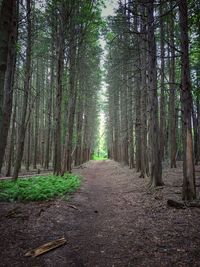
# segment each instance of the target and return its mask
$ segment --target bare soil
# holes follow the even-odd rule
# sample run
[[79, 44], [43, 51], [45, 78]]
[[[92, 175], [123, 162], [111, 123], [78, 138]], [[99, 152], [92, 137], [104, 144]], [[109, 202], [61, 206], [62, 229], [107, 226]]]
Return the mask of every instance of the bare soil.
[[[200, 266], [200, 240], [199, 236], [200, 222], [200, 209], [196, 208], [176, 209], [167, 207], [166, 203], [168, 198], [180, 200], [181, 196], [182, 172], [180, 168], [173, 170], [165, 168], [164, 175], [165, 186], [153, 191], [148, 190], [146, 179], [139, 178], [139, 174], [110, 160], [104, 161], [91, 161], [82, 167], [73, 171], [84, 177], [81, 188], [66, 201], [66, 199], [60, 199], [44, 202], [14, 203], [0, 203], [0, 266], [13, 267], [45, 267], [92, 266], [108, 267], [143, 266], [148, 267], [177, 266], [181, 267]], [[23, 256], [28, 250], [64, 236], [67, 241], [66, 245], [36, 258], [27, 258]], [[197, 178], [200, 172], [197, 170]]]

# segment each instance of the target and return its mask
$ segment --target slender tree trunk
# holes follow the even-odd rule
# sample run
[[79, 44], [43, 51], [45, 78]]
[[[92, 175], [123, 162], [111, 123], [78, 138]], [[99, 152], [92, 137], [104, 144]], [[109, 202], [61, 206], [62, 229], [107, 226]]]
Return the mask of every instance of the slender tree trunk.
[[[170, 160], [170, 164], [171, 168], [176, 168], [176, 153], [177, 149], [176, 138], [176, 123], [175, 102], [176, 95], [175, 80], [175, 64], [174, 35], [174, 21], [173, 12], [170, 17], [169, 30], [169, 38], [170, 48], [169, 48], [171, 51], [169, 61], [169, 92], [170, 90], [169, 99], [169, 146], [170, 152], [169, 150]], [[171, 6], [172, 8], [172, 4], [171, 2]]]
[[200, 96], [198, 95], [196, 100], [197, 112], [197, 152], [195, 160], [195, 164], [198, 165], [200, 158]]
[[[148, 163], [147, 142], [147, 34], [142, 34], [144, 35], [140, 35], [138, 40], [139, 42], [139, 46], [138, 48], [141, 56], [140, 57], [140, 74], [141, 78], [140, 85], [140, 90], [141, 94], [140, 101], [141, 112], [140, 112], [141, 134], [141, 172], [140, 177], [145, 178], [149, 175]], [[146, 9], [144, 5], [139, 5], [139, 9], [141, 13], [143, 16], [141, 21], [140, 22], [141, 31], [144, 32], [148, 31], [147, 30], [146, 19]]]
[[40, 94], [40, 72], [39, 63], [39, 59], [37, 59], [37, 64], [36, 81], [36, 97], [35, 108], [34, 125], [34, 149], [33, 154], [34, 152], [33, 159], [33, 169], [37, 169], [38, 157], [38, 150], [39, 136], [38, 132], [39, 128], [39, 108], [40, 100], [39, 102]]
[[164, 29], [165, 31], [163, 18], [162, 13], [163, 15], [163, 5], [164, 1], [162, 0], [160, 0], [160, 47], [161, 53], [160, 51], [161, 57], [161, 69], [160, 74], [161, 78], [160, 83], [160, 147], [161, 159], [164, 160], [165, 150], [164, 142], [165, 144], [165, 118], [166, 120], [165, 113], [165, 93], [164, 78], [165, 72], [164, 74], [165, 66], [165, 62], [164, 57], [165, 57], [164, 38]]
[[[76, 133], [77, 139], [76, 145], [75, 160], [75, 165], [77, 166], [81, 165], [82, 161], [82, 144], [83, 126], [83, 95], [82, 95], [84, 91], [83, 92], [84, 85], [80, 85], [81, 90], [80, 90], [78, 98], [78, 104], [77, 121], [77, 135]], [[79, 82], [83, 83], [83, 80]]]
[[113, 100], [112, 106], [113, 124], [113, 136], [112, 134], [113, 142], [113, 158], [115, 161], [119, 161], [120, 159], [120, 147], [119, 149], [120, 144], [119, 139], [120, 130], [120, 126], [119, 109], [120, 111], [119, 104], [119, 88], [115, 88]]
[[29, 171], [30, 163], [30, 154], [31, 150], [30, 152], [31, 146], [31, 123], [29, 120], [27, 128], [27, 134], [26, 139], [27, 137], [26, 148], [26, 171]]
[[196, 161], [198, 150], [198, 121], [197, 112], [195, 112], [194, 107], [194, 103], [192, 103], [192, 116], [193, 128], [194, 144], [194, 161], [196, 165]]
[[[136, 153], [135, 157], [136, 165], [136, 170], [137, 172], [141, 171], [141, 94], [140, 87], [141, 73], [137, 71], [140, 67], [141, 57], [140, 58], [139, 48], [140, 50], [139, 43], [139, 36], [136, 35], [134, 39], [136, 40], [134, 41], [135, 47], [135, 51], [134, 55], [136, 64], [134, 68], [134, 77], [135, 97], [135, 112], [136, 116], [135, 123], [135, 137]], [[136, 16], [134, 16], [134, 20], [133, 22], [135, 31], [138, 31], [138, 17]], [[138, 9], [137, 4], [136, 3], [135, 7], [136, 13]]]
[[10, 137], [10, 141], [8, 149], [7, 166], [6, 176], [11, 176], [11, 169], [12, 163], [14, 156], [13, 158], [14, 150], [14, 137], [16, 132], [15, 127], [16, 119], [16, 115], [17, 97], [16, 98], [13, 110], [12, 118]]
[[58, 175], [61, 174], [61, 114], [62, 94], [62, 82], [64, 58], [64, 46], [63, 48], [64, 42], [64, 38], [63, 33], [64, 35], [63, 29], [60, 24], [60, 26], [58, 35], [57, 54], [57, 68], [56, 73], [57, 71], [56, 84], [56, 114], [55, 118], [56, 120], [55, 133], [55, 137], [54, 146], [55, 144], [54, 151], [54, 174]]
[[[69, 50], [69, 62], [70, 66], [69, 75], [69, 95], [68, 108], [67, 129], [65, 146], [63, 164], [63, 168], [62, 173], [67, 172], [65, 171], [71, 172], [72, 158], [72, 149], [73, 133], [74, 127], [75, 113], [77, 96], [76, 71], [76, 67], [77, 61], [76, 63], [77, 51], [77, 47], [76, 42], [77, 42], [76, 38], [77, 37], [72, 35], [72, 39], [71, 44]], [[72, 27], [72, 34], [74, 34], [73, 31], [73, 24]]]
[[128, 123], [127, 104], [127, 75], [126, 73], [127, 71], [125, 67], [125, 63], [124, 61], [124, 65], [122, 68], [122, 75], [123, 83], [121, 86], [121, 93], [120, 91], [121, 98], [121, 102], [120, 100], [121, 106], [120, 104], [121, 108], [121, 160], [123, 163], [123, 164], [127, 165], [129, 164], [128, 157]]
[[9, 49], [9, 40], [12, 30], [13, 10], [15, 5], [15, 1], [13, 0], [3, 0], [1, 4], [0, 15], [0, 66], [0, 128], [2, 128], [2, 121], [3, 105], [4, 89], [5, 75], [7, 66], [7, 62]]
[[149, 87], [150, 121], [150, 133], [149, 137], [150, 141], [150, 160], [151, 164], [150, 175], [150, 182], [151, 186], [158, 186], [163, 185], [162, 178], [162, 168], [160, 152], [160, 141], [159, 137], [158, 116], [158, 108], [157, 85], [157, 76], [156, 53], [156, 46], [154, 28], [154, 1], [150, 0], [148, 3], [148, 49], [149, 69], [148, 73], [149, 81]]
[[[19, 1], [12, 1], [8, 0], [6, 4], [4, 0], [2, 6], [3, 4], [2, 12], [7, 12], [7, 14], [2, 14], [3, 17], [2, 22], [0, 18], [0, 23], [4, 23], [4, 25], [1, 24], [0, 29], [0, 35], [2, 35], [3, 42], [0, 37], [0, 59], [1, 57], [0, 64], [0, 141], [1, 139], [0, 146], [0, 174], [1, 172], [7, 141], [8, 133], [10, 125], [10, 120], [12, 112], [14, 78], [16, 62], [16, 49], [15, 47], [17, 38], [18, 2]], [[3, 105], [1, 105], [2, 99], [2, 94], [1, 90], [4, 90]], [[6, 34], [4, 31], [5, 29], [9, 31]], [[5, 38], [9, 39], [5, 43]], [[4, 71], [5, 67], [6, 62], [6, 71]], [[4, 26], [8, 24], [8, 28]], [[9, 22], [7, 21], [9, 18]]]
[[182, 0], [179, 4], [180, 27], [181, 43], [182, 74], [181, 93], [181, 97], [183, 108], [183, 125], [184, 123], [183, 132], [183, 143], [185, 148], [184, 151], [183, 174], [183, 185], [182, 198], [185, 200], [192, 200], [196, 198], [195, 174], [194, 166], [193, 151], [192, 129], [191, 126], [192, 104], [192, 99], [190, 79], [189, 62], [189, 55], [188, 24], [188, 15], [187, 0]]
[[13, 178], [16, 179], [18, 178], [18, 174], [21, 167], [21, 163], [23, 155], [24, 147], [25, 134], [27, 126], [27, 122], [26, 120], [27, 110], [29, 95], [30, 88], [31, 72], [31, 52], [32, 40], [31, 36], [32, 32], [31, 17], [31, 0], [27, 0], [27, 40], [26, 53], [25, 70], [24, 91], [23, 101], [22, 108], [22, 115], [20, 125], [19, 134], [19, 138], [17, 147], [15, 165], [14, 167]]
[[131, 169], [135, 167], [134, 156], [134, 147], [133, 128], [134, 130], [133, 123], [133, 91], [132, 82], [129, 76], [128, 93], [128, 137], [129, 143], [128, 147], [129, 161], [129, 168]]
[[49, 168], [50, 154], [50, 143], [51, 127], [52, 123], [51, 119], [52, 115], [52, 98], [54, 83], [54, 54], [53, 50], [54, 46], [54, 41], [52, 41], [52, 46], [51, 61], [51, 67], [50, 65], [51, 70], [50, 79], [50, 83], [48, 95], [48, 102], [47, 106], [48, 106], [47, 126], [47, 135], [46, 142], [45, 159], [45, 166], [44, 164], [45, 169], [47, 169]]

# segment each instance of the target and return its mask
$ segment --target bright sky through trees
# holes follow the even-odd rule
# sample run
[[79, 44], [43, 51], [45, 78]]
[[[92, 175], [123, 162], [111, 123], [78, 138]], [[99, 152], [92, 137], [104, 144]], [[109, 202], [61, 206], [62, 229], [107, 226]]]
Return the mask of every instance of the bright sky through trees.
[[[105, 132], [105, 115], [103, 110], [100, 111], [100, 116], [99, 135], [99, 144], [98, 149], [100, 153], [105, 149], [105, 142], [106, 144], [105, 137], [106, 137]], [[109, 16], [113, 16], [118, 4], [117, 1], [118, 0], [107, 0], [105, 3], [106, 6], [102, 8], [102, 18], [105, 18]], [[105, 68], [103, 67], [105, 60], [106, 56], [105, 52], [105, 48], [106, 42], [103, 37], [100, 40], [101, 46], [103, 50], [104, 50], [102, 55], [101, 64], [102, 68]], [[105, 96], [106, 92], [106, 83], [102, 81], [102, 85], [100, 93], [101, 94], [100, 99], [101, 102], [105, 102], [106, 100]]]

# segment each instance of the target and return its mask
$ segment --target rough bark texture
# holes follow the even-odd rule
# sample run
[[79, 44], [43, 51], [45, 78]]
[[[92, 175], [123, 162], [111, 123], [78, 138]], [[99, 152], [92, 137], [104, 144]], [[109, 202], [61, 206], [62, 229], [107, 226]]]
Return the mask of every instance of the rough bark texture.
[[184, 152], [183, 173], [183, 185], [182, 198], [185, 200], [191, 200], [196, 198], [195, 177], [194, 165], [193, 152], [193, 145], [191, 124], [192, 106], [192, 99], [190, 79], [189, 62], [189, 58], [188, 47], [189, 43], [188, 36], [188, 16], [187, 1], [183, 0], [179, 4], [180, 28], [181, 39], [182, 65], [182, 77], [181, 90], [181, 94], [183, 109], [183, 143], [185, 146]]
[[21, 163], [23, 155], [24, 147], [25, 136], [27, 125], [27, 120], [26, 122], [27, 116], [27, 110], [30, 90], [31, 70], [31, 54], [32, 42], [32, 38], [31, 33], [32, 35], [31, 16], [31, 1], [27, 0], [27, 4], [26, 2], [27, 8], [27, 40], [26, 53], [25, 70], [24, 91], [23, 101], [22, 106], [22, 114], [20, 123], [19, 136], [16, 154], [15, 167], [14, 165], [13, 179], [17, 179], [19, 171], [21, 167]]
[[4, 87], [5, 75], [7, 66], [8, 48], [9, 43], [9, 39], [12, 29], [11, 20], [12, 22], [13, 6], [14, 0], [5, 0], [1, 3], [0, 16], [0, 59], [1, 57], [0, 64], [0, 127], [2, 127], [2, 115], [3, 103]]
[[160, 0], [160, 53], [161, 59], [160, 82], [160, 151], [161, 159], [164, 160], [165, 144], [164, 146], [165, 140], [165, 119], [166, 121], [165, 114], [165, 91], [164, 78], [165, 72], [164, 74], [165, 65], [165, 61], [164, 57], [165, 55], [165, 51], [164, 44], [165, 46], [164, 39], [164, 29], [165, 31], [163, 18], [162, 13], [163, 15], [163, 0]]
[[62, 80], [63, 70], [64, 50], [63, 46], [64, 44], [64, 34], [60, 24], [58, 35], [57, 52], [57, 65], [56, 74], [57, 72], [56, 81], [56, 113], [55, 118], [56, 122], [55, 127], [54, 154], [54, 174], [58, 175], [61, 174], [61, 113], [62, 93]]
[[158, 108], [157, 85], [157, 79], [156, 52], [156, 48], [154, 28], [154, 18], [153, 14], [154, 10], [154, 1], [150, 0], [147, 5], [148, 13], [148, 47], [149, 55], [148, 53], [149, 67], [148, 73], [149, 83], [149, 93], [150, 115], [150, 133], [149, 137], [150, 141], [150, 184], [153, 186], [158, 186], [163, 184], [162, 179], [162, 168], [160, 152], [159, 132], [158, 119]]
[[18, 1], [9, 0], [7, 1], [3, 1], [2, 6], [0, 20], [0, 141], [1, 139], [0, 146], [0, 173], [2, 167], [5, 150], [7, 142], [8, 132], [10, 124], [10, 120], [12, 111], [13, 89], [14, 78], [14, 74], [16, 59], [16, 48], [15, 48], [17, 37], [17, 27]]
[[[65, 171], [71, 172], [72, 158], [72, 149], [73, 135], [75, 116], [76, 102], [77, 98], [76, 69], [76, 55], [77, 51], [76, 42], [77, 41], [75, 36], [72, 36], [73, 40], [71, 40], [71, 44], [69, 50], [69, 62], [70, 66], [69, 83], [69, 95], [68, 108], [67, 129], [65, 145], [64, 154], [63, 164], [63, 168], [62, 173], [67, 172]], [[73, 28], [72, 31], [74, 30]]]
[[169, 112], [169, 148], [170, 164], [171, 168], [176, 168], [176, 152], [177, 148], [176, 139], [176, 117], [175, 106], [176, 94], [175, 73], [175, 64], [174, 35], [174, 18], [173, 11], [170, 17], [169, 30], [169, 42], [170, 46], [169, 48], [170, 52], [169, 65]]
[[39, 126], [39, 103], [40, 85], [40, 72], [39, 65], [39, 61], [37, 58], [37, 64], [36, 81], [36, 93], [37, 95], [35, 109], [34, 126], [34, 149], [33, 154], [34, 152], [33, 159], [33, 168], [36, 169], [37, 169], [38, 155], [39, 155], [38, 150], [39, 144], [38, 146], [39, 140], [39, 132], [38, 134]]
[[[141, 172], [140, 177], [144, 178], [148, 176], [149, 174], [148, 163], [147, 142], [147, 66], [147, 44], [146, 40], [147, 36], [145, 35], [141, 35], [139, 40], [140, 44], [140, 49], [142, 55], [140, 60], [141, 78], [141, 89], [140, 87], [141, 93], [141, 100], [140, 98], [141, 104], [141, 115], [140, 113], [141, 119], [140, 118], [141, 123]], [[142, 31], [146, 32], [146, 24], [144, 21], [144, 17], [141, 23], [141, 27]], [[140, 9], [141, 9], [141, 13], [144, 14], [146, 13], [146, 10], [144, 6], [141, 6]]]

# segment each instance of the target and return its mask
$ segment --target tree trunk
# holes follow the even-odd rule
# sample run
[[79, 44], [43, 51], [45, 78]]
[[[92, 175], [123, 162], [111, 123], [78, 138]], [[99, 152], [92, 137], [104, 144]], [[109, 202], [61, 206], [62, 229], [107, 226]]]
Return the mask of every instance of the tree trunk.
[[[54, 154], [54, 174], [58, 175], [61, 174], [61, 114], [62, 94], [62, 78], [63, 74], [64, 54], [64, 46], [63, 48], [64, 42], [64, 35], [63, 29], [60, 24], [58, 36], [57, 51], [57, 68], [56, 73], [57, 71], [56, 84], [56, 113], [55, 117], [56, 123], [55, 129]], [[62, 22], [59, 23], [62, 24]]]
[[31, 75], [31, 52], [32, 40], [31, 33], [32, 35], [31, 15], [31, 0], [27, 0], [27, 36], [26, 53], [25, 70], [24, 91], [23, 101], [22, 108], [22, 113], [19, 132], [19, 138], [17, 147], [15, 164], [14, 166], [13, 179], [17, 179], [18, 178], [18, 174], [21, 167], [21, 163], [23, 155], [24, 148], [25, 132], [26, 134], [27, 122], [26, 120], [27, 116], [27, 109], [29, 96]]
[[189, 55], [188, 24], [188, 15], [187, 0], [182, 0], [179, 4], [180, 27], [181, 43], [181, 49], [182, 55], [181, 53], [182, 64], [181, 68], [182, 74], [181, 72], [182, 77], [181, 90], [181, 99], [183, 107], [183, 143], [185, 148], [184, 151], [183, 174], [183, 185], [182, 198], [185, 200], [192, 200], [196, 198], [195, 174], [194, 168], [193, 149], [192, 130], [191, 126], [192, 104], [192, 99], [190, 79], [189, 60]]
[[[145, 178], [149, 175], [149, 171], [147, 147], [147, 66], [147, 38], [146, 33], [145, 35], [141, 35], [139, 39], [139, 47], [141, 55], [140, 60], [141, 83], [140, 87], [141, 95], [140, 101], [142, 102], [140, 104], [141, 108], [140, 116], [141, 128], [141, 172], [140, 176], [141, 178]], [[144, 16], [142, 20], [141, 21], [141, 28], [142, 32], [146, 32], [146, 23], [145, 18], [146, 10], [145, 8], [142, 4], [140, 8], [141, 12]]]
[[[82, 144], [83, 126], [83, 95], [82, 95], [84, 91], [84, 86], [80, 85], [81, 90], [79, 91], [78, 102], [77, 122], [77, 135], [76, 133], [77, 139], [76, 145], [75, 160], [75, 166], [77, 166], [81, 165], [82, 161]], [[79, 81], [82, 83], [83, 83], [83, 81]]]
[[77, 95], [76, 72], [76, 67], [77, 61], [76, 63], [77, 51], [76, 36], [74, 36], [74, 25], [72, 25], [71, 34], [72, 34], [72, 38], [69, 50], [69, 66], [70, 64], [69, 71], [69, 91], [68, 100], [69, 98], [68, 105], [68, 112], [67, 125], [67, 129], [65, 145], [63, 163], [63, 168], [62, 173], [67, 172], [65, 171], [71, 172], [72, 158], [72, 146], [74, 127], [75, 114]]
[[51, 62], [50, 60], [51, 64], [50, 67], [51, 71], [50, 78], [50, 83], [48, 95], [48, 102], [47, 107], [48, 111], [47, 120], [47, 134], [46, 141], [45, 158], [45, 166], [44, 164], [45, 169], [47, 169], [49, 168], [50, 154], [50, 141], [51, 131], [52, 119], [51, 121], [52, 113], [52, 100], [53, 96], [54, 78], [54, 54], [53, 50], [54, 46], [54, 41], [52, 41], [52, 45]]
[[27, 137], [26, 144], [26, 171], [29, 171], [30, 163], [30, 157], [31, 141], [31, 124], [29, 120], [27, 128], [27, 134], [26, 139]]
[[196, 100], [197, 112], [197, 152], [195, 160], [195, 164], [198, 165], [200, 158], [200, 96], [198, 95]]
[[18, 22], [17, 23], [18, 17], [18, 1], [12, 1], [3, 1], [2, 6], [2, 19], [0, 19], [0, 37], [0, 54], [0, 59], [1, 57], [0, 64], [0, 141], [1, 139], [0, 146], [0, 174], [2, 166], [7, 142], [7, 138], [10, 125], [10, 120], [12, 112], [13, 92], [14, 78], [16, 62], [16, 50], [15, 46], [16, 46]]
[[14, 156], [13, 158], [14, 150], [14, 138], [16, 130], [15, 128], [16, 118], [16, 111], [17, 101], [15, 100], [14, 108], [13, 109], [12, 120], [10, 132], [10, 141], [8, 149], [7, 166], [6, 176], [11, 176], [11, 169], [12, 163]]
[[13, 10], [15, 1], [13, 0], [4, 0], [1, 4], [0, 15], [0, 56], [1, 60], [0, 61], [0, 128], [2, 128], [2, 115], [4, 91], [5, 73], [6, 73], [9, 45], [9, 41], [10, 35], [12, 31], [12, 26]]
[[159, 136], [158, 117], [158, 108], [157, 85], [157, 75], [156, 52], [156, 46], [154, 28], [154, 1], [150, 0], [147, 5], [148, 9], [148, 50], [149, 68], [148, 73], [149, 81], [149, 93], [150, 115], [150, 133], [149, 137], [150, 141], [150, 182], [151, 186], [158, 186], [163, 185], [162, 178], [162, 168], [160, 152], [160, 140]]
[[[169, 62], [169, 109], [169, 147], [170, 151], [169, 152], [170, 160], [170, 164], [171, 168], [176, 168], [176, 153], [177, 149], [176, 138], [176, 123], [175, 102], [176, 97], [175, 72], [175, 54], [174, 45], [175, 47], [174, 40], [174, 17], [173, 12], [170, 17], [169, 30], [169, 42], [170, 46], [169, 49], [171, 53], [168, 55], [170, 55]], [[171, 4], [171, 9], [172, 7], [172, 2]]]
[[165, 58], [164, 60], [165, 55], [165, 51], [164, 44], [165, 46], [164, 39], [164, 32], [165, 30], [163, 18], [162, 13], [163, 15], [163, 5], [164, 1], [162, 0], [160, 0], [160, 50], [161, 60], [160, 58], [161, 63], [161, 67], [160, 74], [161, 78], [160, 79], [160, 149], [161, 159], [164, 160], [165, 150], [165, 145], [164, 147], [165, 139], [165, 118], [166, 120], [165, 113], [165, 93], [164, 78], [165, 72], [164, 74], [165, 66]]

